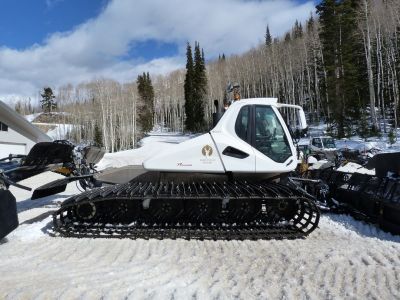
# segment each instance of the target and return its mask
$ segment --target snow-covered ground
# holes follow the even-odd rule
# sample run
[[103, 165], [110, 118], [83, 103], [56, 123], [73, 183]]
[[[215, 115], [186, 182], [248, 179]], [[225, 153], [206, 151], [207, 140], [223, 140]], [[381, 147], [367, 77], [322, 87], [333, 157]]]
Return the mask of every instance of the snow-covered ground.
[[[53, 237], [49, 235], [52, 227], [51, 213], [68, 197], [79, 192], [75, 183], [70, 183], [64, 193], [32, 201], [30, 192], [14, 188], [10, 190], [17, 197], [20, 226], [0, 242], [0, 299], [216, 299], [400, 299], [400, 236], [393, 236], [375, 227], [342, 215], [323, 215], [318, 229], [305, 239], [294, 240], [248, 241], [211, 241], [100, 239], [84, 239]], [[106, 156], [105, 161], [125, 161], [135, 156], [140, 163], [140, 155], [151, 155], [170, 144], [158, 140], [144, 143], [143, 148]], [[19, 182], [33, 188], [63, 176], [47, 172]]]

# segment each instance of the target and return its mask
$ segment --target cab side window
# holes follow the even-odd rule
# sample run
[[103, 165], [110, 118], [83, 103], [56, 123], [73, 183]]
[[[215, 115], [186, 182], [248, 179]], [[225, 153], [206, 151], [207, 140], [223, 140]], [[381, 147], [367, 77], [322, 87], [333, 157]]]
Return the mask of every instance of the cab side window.
[[322, 143], [319, 138], [314, 138], [313, 141], [313, 145], [319, 148], [322, 148]]
[[242, 107], [238, 115], [235, 125], [235, 131], [238, 136], [238, 137], [247, 142], [248, 142], [249, 127], [250, 117], [249, 119], [250, 111], [250, 106], [246, 106]]

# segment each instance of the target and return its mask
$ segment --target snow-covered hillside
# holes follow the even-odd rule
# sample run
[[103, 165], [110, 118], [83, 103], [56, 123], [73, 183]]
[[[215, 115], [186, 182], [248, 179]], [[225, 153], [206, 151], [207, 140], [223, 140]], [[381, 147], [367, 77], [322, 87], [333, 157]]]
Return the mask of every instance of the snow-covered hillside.
[[69, 133], [74, 129], [74, 125], [70, 124], [61, 123], [63, 117], [70, 115], [64, 112], [55, 112], [50, 115], [45, 114], [40, 112], [35, 114], [25, 115], [25, 119], [37, 126], [41, 129], [49, 136], [54, 140], [62, 140], [67, 138]]
[[[393, 236], [373, 226], [355, 220], [349, 216], [328, 214], [322, 216], [319, 227], [307, 239], [258, 241], [201, 241], [167, 240], [89, 239], [52, 237], [52, 214], [66, 198], [80, 192], [72, 182], [64, 193], [32, 201], [30, 192], [11, 187], [11, 192], [17, 197], [20, 226], [0, 242], [0, 299], [196, 299], [400, 299], [400, 236]], [[152, 136], [153, 141], [145, 140], [142, 148], [104, 156], [103, 168], [128, 162], [140, 163], [145, 155], [152, 155], [171, 144]], [[20, 183], [34, 188], [63, 176], [47, 172], [25, 180]]]

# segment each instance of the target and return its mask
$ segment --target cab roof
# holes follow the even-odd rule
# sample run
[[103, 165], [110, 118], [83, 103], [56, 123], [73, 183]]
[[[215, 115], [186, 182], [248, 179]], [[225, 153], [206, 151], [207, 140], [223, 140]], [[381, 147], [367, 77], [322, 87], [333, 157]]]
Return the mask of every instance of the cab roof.
[[275, 105], [278, 103], [278, 99], [276, 98], [246, 98], [248, 99], [243, 99], [235, 101], [232, 105], [239, 105], [237, 104], [244, 105], [242, 104], [251, 105], [257, 104], [268, 105]]

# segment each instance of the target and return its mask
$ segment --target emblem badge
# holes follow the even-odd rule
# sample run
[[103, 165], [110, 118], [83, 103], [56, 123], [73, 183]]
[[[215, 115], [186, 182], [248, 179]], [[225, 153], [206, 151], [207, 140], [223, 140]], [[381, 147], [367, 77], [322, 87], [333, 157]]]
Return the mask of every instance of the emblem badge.
[[213, 148], [211, 146], [207, 145], [206, 145], [202, 148], [202, 152], [203, 156], [209, 157], [210, 156], [213, 154]]

